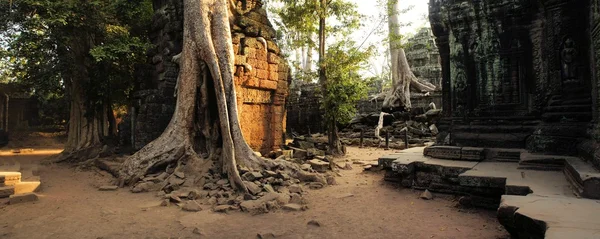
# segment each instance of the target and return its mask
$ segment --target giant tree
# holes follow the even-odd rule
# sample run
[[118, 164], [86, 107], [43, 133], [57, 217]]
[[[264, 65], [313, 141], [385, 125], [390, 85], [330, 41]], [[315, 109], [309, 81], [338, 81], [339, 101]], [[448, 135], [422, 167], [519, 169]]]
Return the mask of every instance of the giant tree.
[[391, 58], [392, 88], [385, 94], [385, 98], [383, 104], [383, 108], [390, 108], [406, 110], [411, 109], [410, 92], [411, 88], [415, 89], [422, 92], [430, 92], [436, 89], [435, 85], [418, 79], [413, 73], [407, 60], [405, 52], [402, 46], [402, 36], [400, 32], [401, 25], [400, 18], [401, 9], [400, 6], [400, 0], [388, 0], [387, 5], [389, 33], [389, 46]]
[[[190, 173], [202, 175], [210, 170], [227, 176], [233, 188], [242, 192], [249, 192], [241, 178], [238, 167], [243, 167], [253, 170], [281, 168], [288, 169], [294, 177], [304, 180], [325, 182], [322, 176], [307, 173], [300, 169], [298, 165], [282, 160], [267, 160], [256, 155], [244, 139], [240, 126], [234, 80], [234, 55], [230, 20], [239, 17], [240, 11], [233, 0], [184, 0], [183, 47], [182, 52], [173, 59], [179, 62], [180, 68], [177, 90], [176, 110], [169, 124], [161, 135], [126, 160], [120, 171], [121, 179], [129, 184], [134, 184], [146, 174], [169, 164], [175, 164]], [[208, 143], [203, 147], [195, 147], [194, 136], [203, 138]], [[200, 131], [200, 135], [195, 135], [195, 131]]]

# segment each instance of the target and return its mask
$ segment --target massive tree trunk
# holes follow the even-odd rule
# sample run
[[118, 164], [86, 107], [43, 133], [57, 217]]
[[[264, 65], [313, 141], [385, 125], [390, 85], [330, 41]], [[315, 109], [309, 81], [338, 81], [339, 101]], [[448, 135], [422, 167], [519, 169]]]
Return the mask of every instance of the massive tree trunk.
[[[311, 181], [324, 181], [322, 177], [304, 172], [296, 165], [280, 160], [266, 160], [257, 156], [244, 139], [238, 119], [237, 99], [234, 85], [233, 74], [234, 57], [229, 19], [228, 0], [184, 0], [184, 13], [183, 50], [181, 54], [179, 79], [177, 86], [177, 99], [175, 113], [163, 134], [126, 160], [120, 171], [120, 178], [131, 185], [135, 183], [146, 174], [170, 164], [175, 164], [188, 173], [204, 175], [210, 168], [227, 176], [233, 188], [241, 192], [248, 192], [240, 176], [238, 166], [243, 166], [251, 170], [272, 169], [276, 167], [290, 169], [292, 176]], [[196, 147], [204, 157], [200, 157], [195, 150], [193, 136], [197, 130], [201, 131], [202, 147]], [[229, 5], [235, 11], [235, 6]]]
[[383, 107], [387, 109], [399, 109], [408, 110], [412, 107], [410, 99], [410, 91], [411, 87], [422, 92], [430, 92], [435, 90], [437, 88], [433, 84], [419, 80], [412, 72], [408, 63], [405, 52], [402, 46], [400, 39], [401, 34], [400, 29], [401, 24], [399, 19], [400, 7], [399, 0], [388, 0], [388, 11], [389, 17], [388, 21], [389, 27], [390, 49], [391, 58], [392, 88], [385, 96]]
[[89, 96], [85, 89], [89, 86], [90, 79], [88, 67], [90, 61], [89, 51], [91, 48], [91, 40], [87, 37], [82, 37], [71, 42], [69, 51], [66, 51], [71, 57], [73, 61], [72, 67], [68, 73], [69, 77], [65, 83], [68, 95], [70, 98], [70, 115], [69, 120], [68, 137], [65, 149], [59, 157], [57, 161], [72, 160], [85, 160], [93, 156], [94, 152], [99, 152], [100, 146], [102, 146], [101, 139], [103, 135], [104, 112], [96, 110], [90, 102]]

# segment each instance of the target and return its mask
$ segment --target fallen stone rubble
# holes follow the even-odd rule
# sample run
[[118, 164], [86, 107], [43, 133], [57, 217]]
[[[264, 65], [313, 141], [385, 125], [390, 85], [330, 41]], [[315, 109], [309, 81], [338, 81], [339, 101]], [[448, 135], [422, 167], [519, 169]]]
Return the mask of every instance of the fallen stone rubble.
[[[325, 155], [324, 150], [316, 148], [315, 144], [305, 141], [297, 140], [285, 149], [274, 151], [266, 155], [269, 159], [282, 159], [296, 164], [306, 173], [317, 173], [324, 177], [324, 182], [318, 182], [291, 177], [292, 172], [286, 170], [282, 167], [253, 171], [243, 167], [238, 168], [243, 181], [249, 192], [245, 195], [234, 191], [228, 179], [219, 173], [209, 172], [201, 176], [194, 173], [187, 172], [181, 167], [170, 165], [163, 171], [146, 175], [129, 189], [133, 193], [156, 192], [162, 206], [179, 206], [182, 210], [191, 212], [211, 209], [216, 212], [225, 212], [233, 210], [239, 210], [255, 214], [259, 214], [281, 209], [289, 211], [307, 210], [308, 206], [304, 196], [309, 189], [314, 190], [335, 184], [335, 170], [352, 168], [348, 164], [335, 164], [332, 157]], [[118, 172], [119, 163], [102, 160], [97, 160], [96, 165], [110, 172]], [[98, 190], [105, 191], [117, 190], [116, 186], [101, 186]]]
[[[414, 146], [423, 146], [425, 143], [433, 141], [439, 132], [436, 125], [441, 115], [441, 110], [436, 109], [432, 109], [424, 113], [412, 116], [410, 113], [395, 113], [384, 116], [384, 126], [380, 131], [380, 137], [385, 138], [388, 133], [390, 137], [390, 143], [389, 147], [395, 149], [405, 149], [405, 137], [407, 137], [409, 145]], [[343, 129], [340, 135], [346, 145], [360, 146], [361, 133], [363, 138], [363, 146], [382, 147], [385, 142], [380, 141], [375, 135], [375, 129], [378, 123], [379, 114], [364, 114], [354, 118], [348, 126]]]

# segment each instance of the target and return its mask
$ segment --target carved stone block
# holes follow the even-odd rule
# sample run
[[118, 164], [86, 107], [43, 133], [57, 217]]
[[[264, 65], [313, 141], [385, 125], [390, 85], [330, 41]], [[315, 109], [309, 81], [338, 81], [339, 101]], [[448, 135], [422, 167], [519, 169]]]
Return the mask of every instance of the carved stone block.
[[424, 156], [428, 156], [436, 158], [445, 159], [461, 159], [461, 147], [451, 146], [431, 146], [424, 149]]
[[461, 150], [461, 158], [462, 160], [473, 161], [481, 161], [485, 159], [485, 149], [481, 148], [467, 147], [463, 147]]

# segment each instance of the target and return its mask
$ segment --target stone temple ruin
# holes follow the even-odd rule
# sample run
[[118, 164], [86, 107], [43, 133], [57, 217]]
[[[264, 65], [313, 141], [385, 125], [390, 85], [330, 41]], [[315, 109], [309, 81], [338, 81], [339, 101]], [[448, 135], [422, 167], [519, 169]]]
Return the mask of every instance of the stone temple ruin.
[[[280, 51], [274, 40], [275, 32], [260, 1], [240, 1], [241, 10], [245, 13], [238, 19], [232, 29], [236, 65], [235, 81], [238, 100], [240, 124], [247, 141], [251, 147], [264, 154], [276, 149], [283, 144], [285, 125], [285, 104], [288, 90], [289, 76], [289, 70], [286, 62], [282, 60]], [[151, 65], [140, 66], [138, 72], [139, 88], [134, 94], [136, 104], [131, 121], [135, 123], [124, 126], [133, 130], [121, 130], [127, 132], [121, 137], [132, 142], [134, 148], [139, 149], [159, 136], [167, 126], [174, 111], [175, 105], [174, 89], [176, 84], [179, 68], [177, 64], [172, 61], [172, 57], [181, 52], [183, 37], [183, 0], [156, 0], [153, 2], [155, 11], [150, 37], [155, 47], [148, 52], [152, 60]]]
[[598, 202], [590, 199], [600, 199], [600, 145], [597, 141], [599, 108], [598, 96], [600, 47], [600, 2], [594, 1], [557, 0], [533, 1], [520, 0], [502, 1], [470, 1], [430, 0], [430, 20], [440, 54], [442, 67], [443, 116], [438, 125], [440, 131], [436, 144], [425, 148], [415, 148], [380, 158], [379, 163], [387, 168], [386, 179], [397, 182], [404, 186], [444, 193], [462, 195], [459, 201], [461, 205], [498, 208], [498, 219], [515, 238], [598, 238]]

